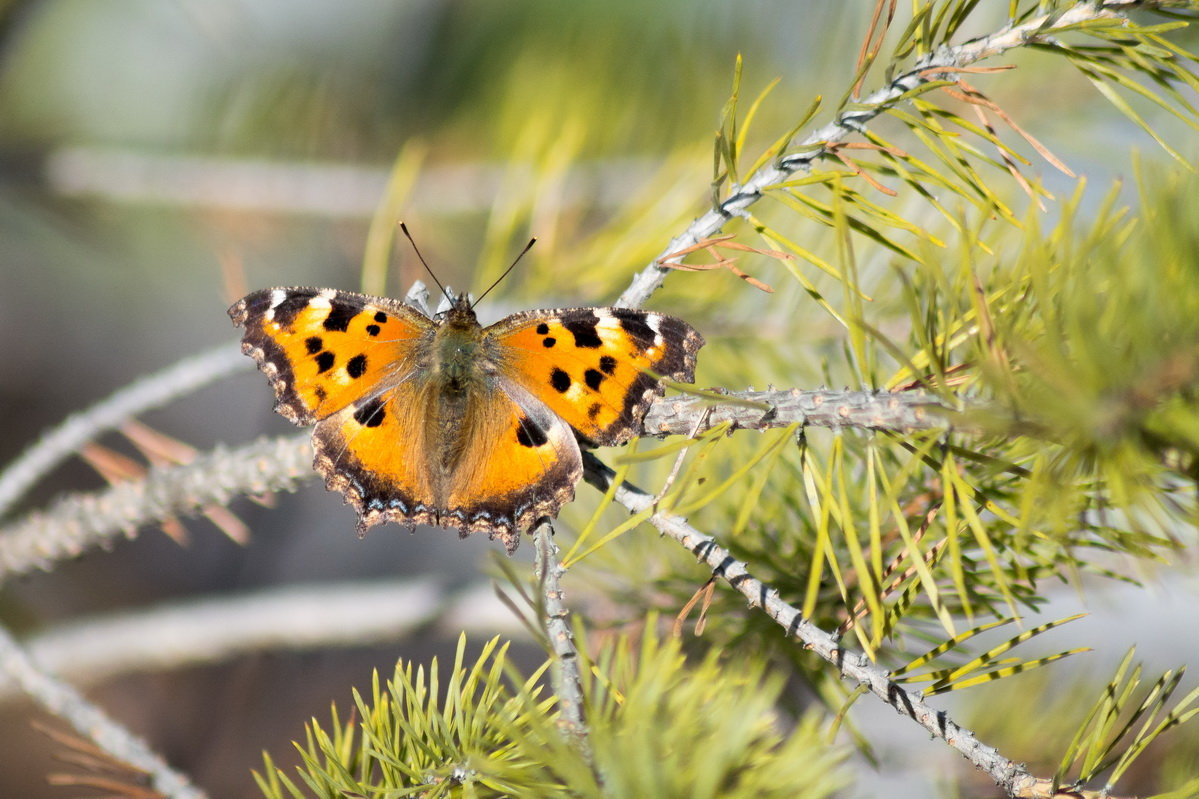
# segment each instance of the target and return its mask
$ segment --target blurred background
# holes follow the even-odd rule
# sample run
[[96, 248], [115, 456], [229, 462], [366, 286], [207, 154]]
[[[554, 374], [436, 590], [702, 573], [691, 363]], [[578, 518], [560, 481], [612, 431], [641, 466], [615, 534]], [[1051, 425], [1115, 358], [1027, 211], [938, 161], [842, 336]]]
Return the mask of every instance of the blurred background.
[[[401, 293], [422, 273], [407, 248], [370, 240], [372, 218], [405, 219], [444, 283], [480, 292], [532, 235], [540, 237], [534, 252], [481, 310], [491, 320], [519, 308], [608, 303], [707, 203], [712, 141], [739, 52], [744, 60], [743, 92], [751, 98], [777, 76], [781, 83], [758, 114], [759, 149], [791, 127], [816, 94], [837, 97], [847, 86], [872, 4], [661, 1], [491, 3], [474, 0], [333, 3], [310, 0], [0, 0], [0, 341], [0, 465], [9, 462], [52, 426], [143, 376], [237, 338], [224, 309], [247, 290], [273, 285], [316, 285]], [[264, 650], [182, 668], [124, 670], [112, 677], [73, 675], [90, 696], [216, 797], [256, 796], [250, 772], [265, 750], [286, 765], [306, 718], [349, 706], [350, 686], [367, 687], [373, 669], [389, 672], [398, 656], [420, 660], [453, 652], [457, 629], [471, 629], [477, 645], [494, 633], [520, 634], [520, 627], [488, 590], [489, 556], [499, 548], [482, 538], [461, 542], [445, 531], [378, 528], [359, 542], [351, 509], [313, 480], [269, 509], [240, 500], [234, 521], [188, 520], [174, 538], [150, 528], [112, 548], [14, 581], [0, 590], [0, 618], [29, 637], [95, 617], [291, 586], [417, 586], [435, 607], [405, 632], [342, 648]], [[1143, 142], [1146, 160], [1167, 158], [1074, 74], [1038, 75], [1038, 55], [1028, 53], [1018, 73], [978, 82], [1028, 129], [1101, 190], [1129, 171], [1130, 143]], [[804, 299], [779, 265], [755, 265], [781, 291], [724, 307], [733, 280], [674, 281], [650, 303], [695, 322], [709, 340], [698, 383], [740, 388], [741, 374], [727, 364], [762, 322], [789, 318]], [[143, 423], [200, 450], [293, 430], [272, 412], [269, 388], [247, 360], [242, 372], [142, 418]], [[30, 720], [62, 727], [10, 693], [0, 702], [0, 797], [78, 796], [77, 790], [47, 788], [57, 748]], [[97, 489], [104, 480], [76, 458], [33, 489], [13, 515], [44, 505], [63, 492]], [[818, 358], [799, 366], [765, 357], [754, 365], [757, 382], [811, 388], [823, 381]], [[922, 747], [910, 795], [927, 795], [940, 752]], [[593, 491], [580, 487], [582, 509], [563, 513], [565, 534], [597, 503]], [[810, 332], [814, 347], [835, 347], [834, 331], [821, 321]], [[114, 434], [101, 443], [126, 457], [136, 450]], [[1136, 603], [1116, 597], [1105, 607], [1137, 617]], [[1186, 661], [1186, 653], [1167, 645], [1162, 668]], [[1193, 577], [1173, 580], [1182, 597], [1195, 595]], [[1073, 182], [1046, 174], [1049, 185], [1069, 193]], [[540, 663], [542, 653], [527, 643], [522, 657]], [[875, 794], [865, 773], [858, 791]]]

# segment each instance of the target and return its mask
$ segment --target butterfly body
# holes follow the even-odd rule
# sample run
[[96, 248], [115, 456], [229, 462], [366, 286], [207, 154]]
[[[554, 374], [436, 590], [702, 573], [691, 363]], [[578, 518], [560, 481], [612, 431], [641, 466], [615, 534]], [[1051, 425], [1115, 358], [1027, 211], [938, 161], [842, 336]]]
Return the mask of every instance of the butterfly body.
[[276, 390], [276, 410], [298, 425], [314, 424], [315, 468], [358, 510], [360, 530], [385, 521], [457, 527], [461, 533], [486, 532], [514, 549], [521, 534], [571, 500], [582, 471], [579, 443], [610, 445], [624, 442], [638, 432], [642, 416], [662, 389], [655, 375], [691, 382], [702, 337], [684, 321], [652, 312], [610, 308], [575, 308], [520, 312], [484, 328], [465, 296], [456, 298], [448, 311], [431, 318], [397, 300], [326, 289], [280, 288], [253, 292], [228, 310], [235, 324], [244, 327], [243, 351], [254, 357]]

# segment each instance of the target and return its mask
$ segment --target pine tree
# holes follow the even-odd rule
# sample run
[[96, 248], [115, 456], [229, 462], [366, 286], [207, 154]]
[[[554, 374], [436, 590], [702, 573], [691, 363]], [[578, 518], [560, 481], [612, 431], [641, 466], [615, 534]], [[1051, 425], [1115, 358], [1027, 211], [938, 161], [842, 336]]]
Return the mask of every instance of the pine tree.
[[[982, 5], [971, 0], [879, 1], [855, 59], [846, 56], [843, 83], [799, 110], [779, 86], [746, 87], [740, 58], [715, 141], [708, 207], [626, 283], [617, 304], [640, 307], [658, 292], [707, 335], [699, 387], [679, 386], [649, 411], [644, 437], [625, 449], [587, 454], [584, 479], [598, 491], [534, 533], [536, 574], [505, 563], [507, 600], [547, 651], [543, 669], [521, 674], [495, 638], [472, 660], [462, 638], [453, 664], [403, 662], [308, 729], [299, 773], [266, 764], [257, 778], [264, 796], [834, 796], [852, 783], [851, 750], [869, 757], [882, 735], [856, 715], [864, 705], [893, 708], [911, 735], [957, 751], [1008, 796], [1197, 796], [1199, 687], [1186, 693], [1182, 669], [1147, 675], [1135, 659], [1136, 630], [1115, 629], [1079, 648], [1054, 643], [1080, 615], [1036, 619], [1060, 586], [1155, 585], [1154, 565], [1181, 562], [1195, 545], [1199, 442], [1199, 182], [1180, 145], [1146, 119], [1145, 107], [1170, 112], [1185, 132], [1197, 130], [1195, 56], [1185, 49], [1199, 5], [1148, 1], [1010, 2], [1006, 23], [978, 33]], [[311, 479], [306, 436], [221, 449], [98, 494], [68, 498], [0, 529], [0, 567], [7, 576], [48, 564], [145, 524]], [[1074, 67], [1178, 166], [1144, 163], [1133, 186], [1085, 184], [994, 96], [1033, 49], [1044, 82]], [[224, 352], [147, 380], [54, 434], [0, 475], [0, 511], [51, 463], [103, 429], [235, 368]], [[163, 795], [196, 796], [196, 789], [35, 669], [7, 637], [6, 666], [38, 700], [74, 708], [65, 717], [110, 752], [150, 772]], [[649, 196], [579, 242], [579, 270], [601, 287], [611, 242], [656, 213]], [[364, 275], [381, 292], [393, 218], [412, 164], [403, 156], [372, 231]], [[1128, 652], [1110, 676], [1088, 679], [1083, 652], [1095, 647]], [[939, 697], [961, 690], [975, 698], [946, 712]], [[552, 281], [554, 272], [534, 258], [528, 283]], [[761, 129], [782, 108], [794, 118], [784, 130]], [[1047, 189], [1043, 167], [1059, 171], [1066, 192]]]

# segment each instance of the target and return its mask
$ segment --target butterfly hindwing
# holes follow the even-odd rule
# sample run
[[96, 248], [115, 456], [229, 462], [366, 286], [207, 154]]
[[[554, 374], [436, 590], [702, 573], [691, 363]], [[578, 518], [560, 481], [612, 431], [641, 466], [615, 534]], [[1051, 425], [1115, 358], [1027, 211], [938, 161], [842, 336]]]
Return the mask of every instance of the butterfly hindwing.
[[386, 521], [456, 527], [464, 534], [481, 531], [502, 539], [510, 552], [516, 548], [520, 535], [543, 517], [555, 517], [561, 505], [573, 499], [575, 486], [581, 474], [581, 455], [570, 427], [522, 388], [496, 380], [477, 384], [456, 418], [446, 418], [446, 409], [439, 406], [436, 383], [418, 375], [381, 394], [366, 398], [319, 422], [314, 432], [315, 466], [325, 477], [328, 488], [342, 492], [359, 513], [361, 530]]
[[228, 310], [234, 323], [245, 328], [242, 350], [253, 357], [276, 389], [277, 411], [293, 422], [303, 426], [329, 416], [416, 367], [414, 351], [422, 336], [430, 335], [434, 323], [415, 310], [395, 300], [327, 289], [303, 288], [275, 288], [253, 292]]
[[489, 393], [480, 404], [481, 416], [477, 419], [466, 417], [467, 446], [447, 482], [449, 514], [458, 516], [453, 525], [466, 526], [471, 531], [501, 528], [513, 537], [504, 537], [510, 551], [514, 549], [522, 531], [530, 530], [541, 518], [555, 518], [561, 506], [574, 498], [576, 484], [583, 473], [579, 446], [569, 426], [543, 403], [518, 384], [501, 378], [488, 386]]
[[500, 370], [517, 380], [592, 444], [609, 445], [625, 442], [635, 434], [648, 407], [664, 391], [658, 377], [692, 383], [697, 352], [704, 342], [702, 336], [686, 322], [671, 316], [643, 310], [615, 308], [574, 308], [522, 312], [508, 317], [483, 331], [499, 343]]

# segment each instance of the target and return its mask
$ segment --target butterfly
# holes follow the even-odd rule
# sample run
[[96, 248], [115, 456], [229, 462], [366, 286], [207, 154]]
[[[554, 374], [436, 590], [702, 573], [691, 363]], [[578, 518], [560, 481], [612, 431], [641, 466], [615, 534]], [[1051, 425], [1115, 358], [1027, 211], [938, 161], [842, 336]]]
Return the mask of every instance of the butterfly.
[[522, 535], [573, 499], [582, 471], [581, 446], [623, 444], [636, 434], [653, 399], [665, 393], [659, 378], [693, 383], [697, 352], [705, 340], [692, 326], [678, 318], [650, 311], [608, 307], [523, 311], [484, 328], [466, 295], [452, 296], [449, 309], [430, 317], [399, 300], [329, 289], [293, 287], [257, 290], [234, 304], [227, 313], [243, 331], [242, 351], [254, 358], [276, 391], [276, 411], [297, 425], [313, 425], [314, 469], [357, 510], [359, 533], [386, 521], [458, 528], [461, 536], [482, 531], [514, 552]]

